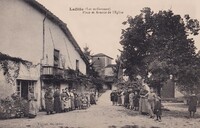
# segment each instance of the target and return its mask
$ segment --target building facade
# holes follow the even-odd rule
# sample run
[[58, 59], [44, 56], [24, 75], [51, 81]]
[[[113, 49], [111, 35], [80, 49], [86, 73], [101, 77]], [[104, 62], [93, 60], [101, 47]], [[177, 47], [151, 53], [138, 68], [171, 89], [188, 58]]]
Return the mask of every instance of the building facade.
[[[0, 13], [1, 11], [0, 20], [1, 25], [0, 34], [0, 45], [1, 43], [0, 52], [13, 57], [18, 57], [28, 61], [32, 63], [32, 67], [28, 68], [21, 63], [19, 73], [14, 83], [10, 86], [6, 86], [7, 82], [2, 74], [3, 70], [0, 70], [1, 74], [0, 79], [0, 86], [4, 86], [8, 87], [0, 91], [2, 92], [6, 90], [9, 92], [8, 95], [15, 92], [19, 92], [20, 96], [26, 98], [28, 92], [28, 88], [30, 87], [34, 88], [34, 93], [37, 97], [38, 105], [42, 107], [44, 103], [44, 92], [46, 87], [52, 86], [53, 88], [57, 87], [61, 89], [69, 86], [73, 86], [73, 82], [69, 75], [68, 69], [76, 71], [84, 75], [86, 75], [87, 66], [89, 63], [75, 40], [67, 27], [67, 25], [52, 13], [43, 6], [34, 0], [0, 0]], [[1, 96], [4, 94], [0, 92]]]
[[95, 69], [99, 74], [101, 76], [105, 76], [105, 67], [107, 67], [107, 66], [112, 64], [112, 60], [114, 59], [102, 53], [98, 53], [100, 54], [96, 54], [91, 57], [92, 58], [92, 62]]
[[92, 62], [95, 70], [99, 73], [99, 75], [103, 80], [104, 78], [104, 80], [106, 84], [104, 87], [104, 89], [112, 89], [112, 86], [115, 81], [115, 79], [116, 75], [114, 71], [116, 67], [116, 64], [112, 64], [112, 60], [114, 59], [102, 53], [100, 53], [95, 55], [94, 55], [90, 58], [92, 58]]

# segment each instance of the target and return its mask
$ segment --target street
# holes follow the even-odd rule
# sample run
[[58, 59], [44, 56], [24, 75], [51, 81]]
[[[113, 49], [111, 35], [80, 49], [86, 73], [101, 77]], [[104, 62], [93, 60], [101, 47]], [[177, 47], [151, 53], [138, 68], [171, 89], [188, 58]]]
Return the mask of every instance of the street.
[[51, 115], [47, 115], [43, 112], [40, 112], [36, 118], [34, 119], [21, 118], [21, 119], [0, 120], [0, 128], [80, 128], [119, 128], [175, 128], [195, 128], [199, 127], [200, 121], [199, 114], [196, 119], [191, 119], [187, 118], [187, 107], [181, 107], [181, 104], [177, 104], [178, 108], [173, 106], [173, 104], [165, 104], [171, 111], [163, 111], [162, 122], [158, 122], [151, 119], [147, 116], [141, 115], [136, 111], [128, 110], [121, 106], [112, 106], [110, 99], [110, 92], [112, 91], [108, 91], [102, 95], [99, 99], [96, 106], [95, 104], [89, 108], [85, 110], [78, 110], [66, 113], [55, 114]]

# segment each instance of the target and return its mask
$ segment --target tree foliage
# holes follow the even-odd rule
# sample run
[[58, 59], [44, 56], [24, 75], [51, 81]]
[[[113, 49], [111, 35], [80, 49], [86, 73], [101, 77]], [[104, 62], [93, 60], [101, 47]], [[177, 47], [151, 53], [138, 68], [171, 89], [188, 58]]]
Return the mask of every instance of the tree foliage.
[[[171, 10], [165, 11], [160, 11], [155, 13], [149, 8], [144, 8], [139, 15], [134, 17], [128, 16], [127, 21], [123, 22], [124, 25], [128, 25], [128, 27], [122, 30], [122, 34], [120, 43], [123, 47], [121, 54], [123, 61], [123, 65], [125, 69], [125, 74], [129, 76], [132, 80], [138, 75], [142, 76], [151, 85], [161, 86], [169, 77], [171, 74], [176, 79], [180, 86], [187, 89], [196, 84], [200, 82], [200, 77], [197, 68], [199, 66], [199, 59], [195, 52], [196, 48], [194, 44], [194, 40], [190, 37], [193, 36], [198, 35], [199, 29], [199, 22], [195, 19], [191, 19], [187, 14], [183, 18], [179, 15], [175, 15]], [[186, 77], [190, 74], [190, 78]]]
[[7, 82], [11, 85], [15, 85], [15, 81], [19, 74], [20, 68], [20, 64], [22, 64], [29, 70], [31, 66], [33, 66], [32, 62], [27, 61], [20, 58], [14, 57], [12, 57], [6, 54], [4, 54], [0, 52], [0, 71], [3, 70], [3, 75], [4, 75]]
[[91, 52], [91, 51], [88, 46], [87, 46], [83, 48], [84, 51], [83, 52], [85, 56], [86, 56], [90, 63], [90, 65], [88, 67], [87, 73], [90, 78], [91, 82], [95, 85], [97, 90], [99, 91], [99, 90], [103, 89], [104, 80], [101, 78], [99, 74], [95, 69], [93, 65], [95, 64], [90, 61], [91, 59], [91, 55], [92, 57]]
[[84, 54], [87, 58], [89, 61], [91, 58], [91, 51], [88, 46], [86, 46], [82, 49], [85, 50], [83, 52]]

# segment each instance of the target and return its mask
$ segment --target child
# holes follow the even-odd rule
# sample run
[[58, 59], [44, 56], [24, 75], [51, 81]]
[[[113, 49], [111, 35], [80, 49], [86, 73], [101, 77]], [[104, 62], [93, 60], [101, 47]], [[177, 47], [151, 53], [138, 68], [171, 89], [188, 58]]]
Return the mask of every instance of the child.
[[194, 94], [192, 94], [189, 99], [189, 104], [188, 102], [189, 105], [188, 110], [190, 114], [191, 115], [189, 116], [194, 118], [194, 114], [195, 114], [198, 100], [196, 95]]
[[140, 98], [137, 91], [135, 91], [135, 94], [133, 98], [134, 106], [134, 110], [137, 111], [139, 110], [139, 98]]
[[88, 105], [88, 101], [86, 96], [83, 96], [82, 99], [82, 108], [85, 109], [86, 109]]
[[130, 110], [134, 109], [134, 93], [131, 89], [131, 91], [129, 95], [129, 109], [132, 109]]
[[161, 113], [162, 115], [161, 106], [161, 98], [158, 96], [155, 97], [155, 102], [154, 113], [156, 116], [156, 121], [157, 121], [161, 122]]
[[78, 94], [77, 99], [77, 109], [80, 110], [82, 106], [82, 100], [81, 102], [82, 98], [82, 94]]

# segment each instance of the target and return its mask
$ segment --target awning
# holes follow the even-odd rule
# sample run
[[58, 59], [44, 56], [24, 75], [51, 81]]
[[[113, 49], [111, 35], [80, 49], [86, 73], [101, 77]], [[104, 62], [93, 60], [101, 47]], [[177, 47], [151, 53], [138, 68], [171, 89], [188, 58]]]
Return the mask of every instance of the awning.
[[29, 76], [18, 76], [17, 79], [20, 80], [27, 80], [36, 81], [40, 78], [37, 77]]

